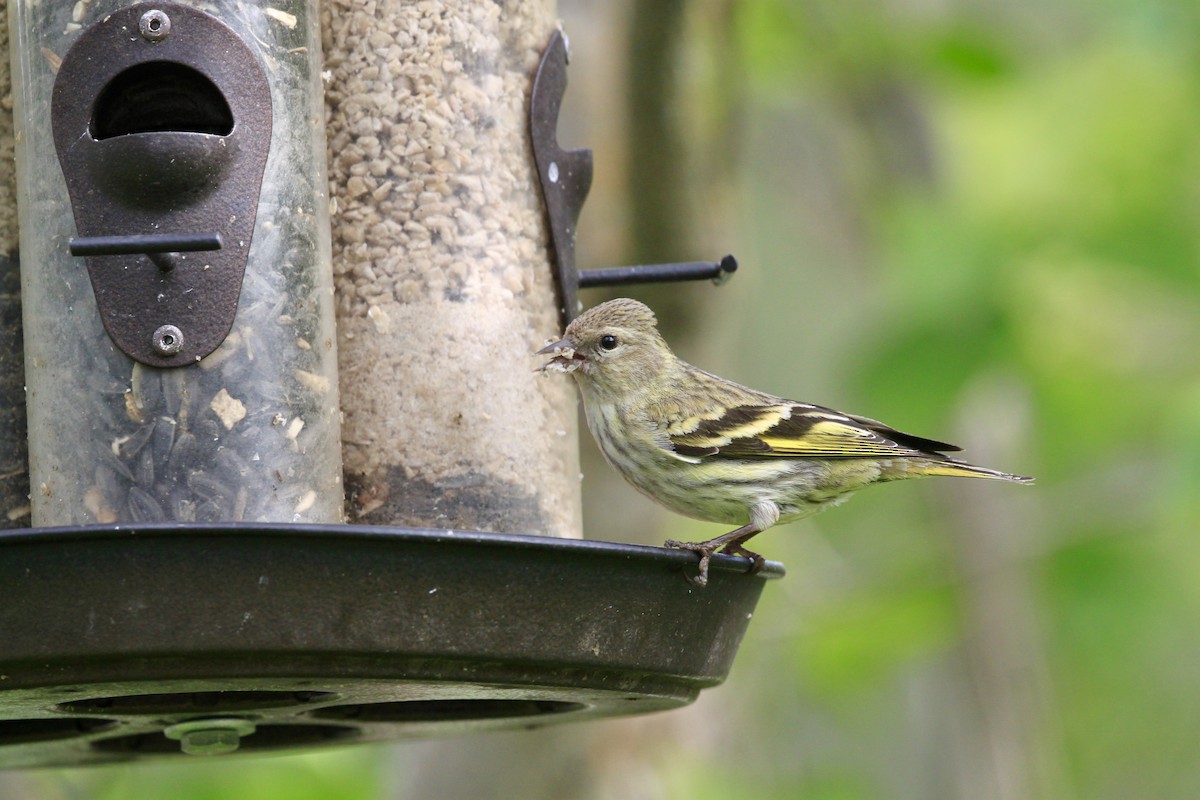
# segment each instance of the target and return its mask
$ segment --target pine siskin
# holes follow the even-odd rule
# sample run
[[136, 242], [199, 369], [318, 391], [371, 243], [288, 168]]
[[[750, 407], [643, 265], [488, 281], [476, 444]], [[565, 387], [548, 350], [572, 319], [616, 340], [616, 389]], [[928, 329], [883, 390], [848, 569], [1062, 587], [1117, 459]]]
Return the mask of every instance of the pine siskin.
[[943, 454], [961, 448], [897, 431], [877, 421], [755, 391], [696, 368], [677, 358], [657, 331], [655, 315], [646, 305], [631, 299], [615, 299], [588, 310], [568, 325], [563, 338], [536, 352], [554, 357], [538, 371], [573, 373], [581, 391], [588, 425], [608, 462], [638, 490], [676, 512], [701, 520], [741, 526], [706, 542], [667, 541], [665, 546], [693, 551], [700, 555], [699, 572], [690, 582], [704, 587], [712, 554], [717, 551], [751, 558], [753, 572], [762, 567], [764, 559], [744, 546], [751, 537], [779, 523], [799, 519], [838, 504], [868, 484], [935, 475], [993, 478], [1027, 484], [1033, 479], [972, 465]]

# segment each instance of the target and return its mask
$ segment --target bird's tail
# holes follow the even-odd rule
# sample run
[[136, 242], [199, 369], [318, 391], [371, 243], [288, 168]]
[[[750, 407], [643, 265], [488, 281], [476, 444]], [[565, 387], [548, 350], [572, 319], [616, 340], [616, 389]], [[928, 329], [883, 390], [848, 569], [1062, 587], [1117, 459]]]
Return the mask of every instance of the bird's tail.
[[1034, 478], [990, 469], [954, 459], [948, 458], [944, 460], [918, 462], [909, 466], [910, 471], [923, 476], [948, 476], [982, 478], [1004, 480], [1021, 484], [1034, 484]]

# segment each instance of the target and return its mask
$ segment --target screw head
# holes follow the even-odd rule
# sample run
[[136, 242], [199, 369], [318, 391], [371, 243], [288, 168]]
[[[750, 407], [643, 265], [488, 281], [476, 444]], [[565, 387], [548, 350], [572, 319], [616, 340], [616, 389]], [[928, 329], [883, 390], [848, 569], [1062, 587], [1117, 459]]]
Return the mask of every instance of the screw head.
[[153, 9], [144, 13], [139, 20], [139, 31], [143, 38], [151, 42], [159, 42], [166, 38], [171, 29], [171, 21], [167, 14], [161, 10]]
[[240, 738], [254, 733], [256, 728], [253, 722], [239, 718], [218, 718], [193, 720], [170, 726], [163, 731], [167, 738], [180, 741], [182, 752], [189, 755], [220, 755], [234, 752], [240, 747]]
[[180, 352], [183, 346], [184, 338], [181, 330], [176, 325], [166, 324], [155, 330], [152, 336], [152, 346], [156, 353], [163, 356], [169, 356]]

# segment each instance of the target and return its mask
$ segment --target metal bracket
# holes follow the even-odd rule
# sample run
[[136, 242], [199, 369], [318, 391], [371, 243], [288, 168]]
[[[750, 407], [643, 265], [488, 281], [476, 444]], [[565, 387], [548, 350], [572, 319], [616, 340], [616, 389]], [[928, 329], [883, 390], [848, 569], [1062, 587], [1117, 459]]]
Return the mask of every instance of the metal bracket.
[[563, 150], [557, 141], [557, 122], [567, 82], [568, 45], [566, 35], [559, 29], [552, 36], [538, 67], [531, 94], [530, 128], [533, 151], [548, 216], [559, 291], [559, 312], [565, 325], [577, 314], [579, 289], [602, 286], [708, 279], [720, 286], [737, 270], [737, 261], [731, 254], [716, 262], [695, 262], [632, 266], [579, 270], [575, 266], [575, 247], [578, 219], [592, 182], [593, 172], [593, 155], [590, 149]]
[[715, 285], [723, 285], [739, 267], [733, 255], [727, 255], [717, 262], [690, 262], [588, 269], [579, 272], [579, 285], [582, 289], [602, 286], [684, 281], [708, 279], [713, 281]]
[[146, 254], [163, 273], [173, 270], [180, 262], [178, 254], [184, 252], [214, 251], [222, 248], [223, 243], [220, 234], [157, 234], [134, 236], [73, 237], [68, 241], [69, 252], [74, 256], [88, 256]]
[[579, 274], [575, 264], [575, 243], [577, 222], [593, 179], [593, 155], [590, 149], [563, 150], [557, 142], [557, 122], [567, 82], [568, 45], [566, 35], [556, 29], [541, 60], [534, 81], [531, 97], [530, 124], [533, 151], [548, 215], [557, 274], [559, 311], [565, 323], [574, 317], [578, 306], [577, 294], [580, 283]]
[[210, 14], [175, 2], [141, 3], [114, 12], [83, 31], [64, 57], [52, 91], [52, 122], [56, 149], [63, 170], [79, 236], [70, 241], [70, 253], [85, 258], [103, 325], [114, 343], [134, 360], [159, 368], [191, 364], [218, 348], [233, 325], [253, 232], [272, 130], [272, 105], [266, 73], [254, 51], [229, 26]]

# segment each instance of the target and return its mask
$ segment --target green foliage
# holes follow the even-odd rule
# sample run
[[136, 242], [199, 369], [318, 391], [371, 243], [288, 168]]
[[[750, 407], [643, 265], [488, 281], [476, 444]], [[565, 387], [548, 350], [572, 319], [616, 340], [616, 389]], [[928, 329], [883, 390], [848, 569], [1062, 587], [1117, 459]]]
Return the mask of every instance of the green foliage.
[[[795, 743], [836, 739], [857, 752], [869, 786], [883, 786], [899, 752], [921, 759], [897, 731], [932, 723], [960, 731], [944, 760], [967, 765], [977, 752], [971, 737], [987, 735], [990, 694], [1009, 690], [988, 678], [987, 658], [1042, 664], [1016, 713], [1020, 766], [1035, 797], [1194, 797], [1200, 774], [1178, 742], [1194, 740], [1200, 693], [1194, 666], [1200, 615], [1200, 454], [1200, 54], [1195, 43], [1200, 10], [1186, 3], [1044, 4], [1027, 19], [1015, 8], [957, 5], [918, 9], [888, 3], [816, 4], [753, 0], [740, 16], [754, 88], [769, 112], [755, 141], [770, 169], [746, 185], [753, 207], [799, 209], [790, 228], [771, 215], [752, 214], [745, 222], [773, 273], [762, 280], [787, 296], [767, 302], [789, 307], [790, 342], [772, 321], [755, 321], [744, 329], [745, 342], [782, 343], [762, 356], [774, 374], [804, 374], [795, 384], [822, 387], [824, 399], [931, 437], [960, 438], [962, 414], [1000, 445], [989, 464], [1037, 473], [1039, 484], [1021, 497], [990, 486], [1000, 519], [955, 506], [954, 488], [941, 485], [863, 496], [819, 519], [820, 534], [838, 554], [836, 582], [788, 542], [763, 547], [789, 563], [789, 581], [807, 582], [802, 604], [766, 600], [756, 623], [792, 643], [769, 650], [775, 667], [757, 669], [797, 682], [793, 702], [767, 716]], [[892, 703], [932, 674], [948, 675], [941, 693], [928, 696], [931, 719]], [[972, 396], [1002, 374], [1022, 407], [995, 400], [988, 416], [970, 412]], [[863, 797], [955, 796], [954, 790], [913, 779]], [[780, 130], [810, 131], [813, 117], [852, 147], [811, 140], [789, 150]], [[815, 209], [830, 212], [816, 180], [847, 194], [819, 224], [803, 219]], [[971, 553], [993, 552], [990, 568], [1015, 574], [999, 591]], [[814, 758], [798, 780], [842, 759], [837, 749]], [[1028, 616], [993, 616], [981, 602], [1028, 609]], [[998, 526], [1000, 544], [979, 544], [980, 526]], [[827, 235], [830, 228], [853, 232], [841, 246]], [[895, 169], [924, 159], [928, 167], [911, 173]]]
[[910, 661], [947, 646], [956, 636], [954, 597], [947, 588], [907, 583], [898, 587], [883, 586], [859, 593], [842, 602], [815, 612], [809, 620], [805, 634], [796, 640], [798, 654], [797, 665], [801, 667], [813, 693], [828, 699], [847, 693], [859, 693], [875, 687], [879, 682]]
[[[92, 800], [220, 800], [239, 798], [302, 800], [376, 800], [388, 780], [381, 774], [380, 747], [361, 747], [331, 750], [320, 753], [272, 757], [244, 757], [222, 758], [207, 761], [201, 756], [182, 762], [80, 769], [35, 773], [32, 782], [48, 789], [46, 797], [77, 797]], [[52, 787], [61, 788], [61, 796]]]

